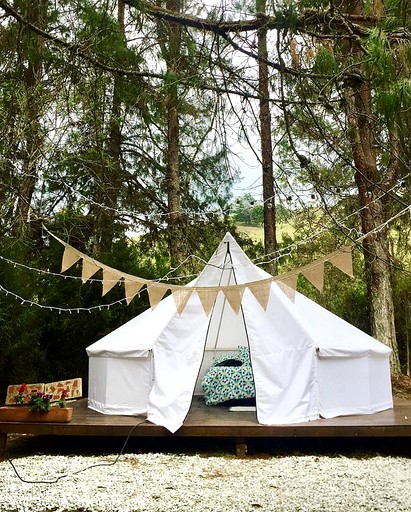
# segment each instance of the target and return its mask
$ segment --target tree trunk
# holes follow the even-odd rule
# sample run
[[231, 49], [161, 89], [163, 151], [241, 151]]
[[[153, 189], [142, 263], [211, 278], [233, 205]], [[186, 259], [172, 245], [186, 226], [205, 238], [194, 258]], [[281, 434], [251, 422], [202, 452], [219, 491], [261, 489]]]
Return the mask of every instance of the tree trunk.
[[[93, 249], [98, 252], [110, 250], [113, 242], [113, 227], [117, 217], [116, 210], [118, 206], [118, 200], [121, 187], [121, 152], [122, 134], [121, 130], [122, 108], [122, 102], [119, 91], [121, 78], [115, 74], [113, 85], [113, 95], [110, 115], [108, 144], [107, 146], [109, 157], [108, 167], [102, 171], [104, 182], [104, 187], [103, 196], [97, 202], [108, 207], [107, 208], [97, 207], [96, 213], [95, 236], [96, 243]], [[123, 0], [118, 0], [117, 13], [117, 20], [119, 31], [124, 34], [125, 29], [124, 24], [124, 4]]]
[[[41, 92], [39, 88], [42, 78], [43, 66], [41, 56], [43, 41], [38, 35], [30, 33], [30, 48], [22, 47], [20, 58], [21, 68], [21, 74], [20, 79], [24, 82], [25, 104], [21, 107], [27, 109], [19, 114], [27, 117], [23, 138], [21, 142], [22, 166], [22, 176], [19, 188], [17, 205], [18, 227], [18, 234], [23, 237], [27, 234], [31, 219], [32, 198], [36, 187], [38, 176], [38, 162], [41, 156], [41, 150], [43, 143], [43, 136], [40, 121], [42, 113]], [[44, 30], [47, 24], [47, 12], [48, 0], [37, 0], [34, 4], [27, 2], [27, 13], [26, 18], [35, 25]], [[26, 33], [25, 38], [26, 45], [29, 38]], [[28, 30], [22, 27], [22, 31]]]
[[382, 182], [381, 174], [378, 168], [376, 152], [373, 146], [375, 135], [371, 102], [371, 88], [369, 83], [363, 79], [358, 69], [351, 71], [344, 81], [344, 90], [346, 114], [349, 135], [354, 163], [356, 169], [355, 176], [361, 207], [362, 229], [365, 236], [363, 245], [370, 310], [371, 330], [372, 335], [392, 349], [391, 366], [393, 373], [400, 373], [400, 367], [394, 320], [394, 312], [389, 249], [386, 228], [380, 229], [385, 220], [384, 205], [381, 188], [377, 185]]
[[[179, 105], [178, 90], [178, 75], [180, 68], [181, 50], [181, 25], [170, 22], [168, 24], [168, 47], [166, 53], [167, 72], [168, 78], [166, 102], [165, 100], [167, 115], [167, 177], [169, 248], [172, 266], [176, 266], [184, 257], [183, 245], [184, 235], [184, 227], [182, 223], [181, 206], [180, 177], [180, 159], [179, 161], [180, 145]], [[176, 12], [181, 12], [181, 0], [167, 0], [166, 5], [166, 9]]]
[[[271, 117], [269, 101], [268, 78], [268, 69], [267, 62], [268, 58], [267, 45], [267, 30], [263, 26], [258, 32], [259, 79], [259, 111], [261, 146], [262, 172], [263, 197], [264, 205], [263, 216], [264, 214], [264, 236], [265, 252], [270, 258], [274, 258], [277, 249], [275, 207], [274, 181], [273, 174], [273, 163], [271, 129]], [[266, 0], [256, 0], [256, 11], [258, 16], [264, 17], [266, 13]], [[267, 265], [267, 271], [273, 274], [277, 274], [277, 267], [276, 260], [274, 259]]]
[[[374, 147], [375, 137], [374, 117], [372, 110], [372, 85], [362, 77], [361, 67], [352, 67], [346, 74], [343, 86], [348, 131], [354, 163], [356, 169], [355, 178], [358, 190], [361, 208], [362, 230], [364, 235], [363, 246], [370, 313], [371, 331], [372, 335], [392, 349], [391, 362], [391, 369], [393, 373], [400, 373], [399, 356], [395, 330], [394, 311], [389, 248], [386, 228], [380, 229], [385, 220], [384, 200], [381, 185], [383, 181], [382, 174], [378, 168], [377, 157]], [[363, 15], [363, 0], [341, 0], [340, 9], [347, 14]], [[347, 61], [350, 57], [359, 55], [361, 50], [356, 42], [346, 44], [346, 51]]]

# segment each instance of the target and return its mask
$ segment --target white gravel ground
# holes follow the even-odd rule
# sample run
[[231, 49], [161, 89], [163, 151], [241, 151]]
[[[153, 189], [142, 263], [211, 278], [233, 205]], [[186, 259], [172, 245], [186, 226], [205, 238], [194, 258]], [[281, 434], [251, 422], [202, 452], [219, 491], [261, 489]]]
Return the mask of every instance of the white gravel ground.
[[230, 456], [204, 457], [197, 455], [127, 454], [121, 456], [115, 464], [92, 467], [88, 466], [115, 462], [116, 456], [68, 456], [38, 455], [14, 459], [14, 463], [20, 476], [27, 481], [52, 481], [64, 475], [57, 483], [33, 483], [21, 482], [8, 461], [0, 463], [0, 512], [64, 511], [123, 512], [152, 511], [165, 512], [188, 511], [193, 512], [298, 511], [351, 511], [411, 511], [411, 460], [407, 458], [374, 456], [363, 458], [304, 455], [238, 459]]

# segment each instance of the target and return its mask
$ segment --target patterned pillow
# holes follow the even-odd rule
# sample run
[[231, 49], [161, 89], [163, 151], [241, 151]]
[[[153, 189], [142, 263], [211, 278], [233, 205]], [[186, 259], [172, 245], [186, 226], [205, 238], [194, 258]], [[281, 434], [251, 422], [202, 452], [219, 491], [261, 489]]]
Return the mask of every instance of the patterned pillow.
[[239, 358], [244, 364], [251, 365], [250, 356], [249, 346], [238, 346], [238, 349], [237, 354]]
[[248, 346], [238, 346], [237, 352], [229, 354], [224, 354], [219, 356], [213, 361], [212, 366], [222, 366], [222, 363], [229, 360], [237, 360], [247, 365], [251, 365], [249, 350]]
[[211, 367], [203, 377], [201, 382], [204, 393], [205, 403], [208, 405], [215, 405], [232, 400], [250, 399], [255, 397], [254, 379], [252, 373], [251, 366], [243, 365], [244, 366], [234, 368], [232, 367]]
[[[232, 400], [249, 399], [255, 397], [254, 379], [250, 359], [249, 348], [246, 346], [238, 346], [238, 350], [233, 354], [227, 354], [217, 357], [211, 367], [202, 378], [201, 382], [204, 393], [205, 401], [207, 405], [214, 405]], [[229, 365], [229, 361], [238, 360], [243, 365], [235, 367]], [[227, 365], [223, 364], [227, 361]]]
[[237, 352], [236, 353], [228, 354], [223, 354], [217, 357], [216, 357], [211, 366], [221, 366], [225, 361], [232, 360], [237, 360], [241, 362], [243, 361], [239, 358], [239, 356]]

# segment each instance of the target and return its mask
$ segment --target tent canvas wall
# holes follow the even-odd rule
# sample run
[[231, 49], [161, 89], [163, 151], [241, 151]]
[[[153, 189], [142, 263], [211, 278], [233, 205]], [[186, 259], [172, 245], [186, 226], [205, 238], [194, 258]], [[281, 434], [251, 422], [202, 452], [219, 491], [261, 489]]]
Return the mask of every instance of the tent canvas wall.
[[[197, 292], [192, 294], [181, 314], [177, 313], [172, 296], [163, 299], [155, 309], [149, 309], [87, 348], [90, 368], [89, 383], [89, 407], [107, 414], [147, 414], [148, 420], [166, 427], [173, 433], [181, 426], [188, 412], [194, 392], [200, 392], [199, 379], [217, 355], [235, 350], [239, 346], [249, 346], [256, 391], [257, 420], [263, 424], [286, 424], [339, 415], [372, 413], [392, 407], [392, 399], [389, 364], [390, 349], [297, 292], [293, 303], [273, 280], [270, 286], [267, 308], [263, 309], [251, 291], [247, 287], [242, 298], [240, 311], [237, 315], [220, 291], [211, 312], [207, 316]], [[206, 287], [248, 283], [269, 278], [269, 274], [252, 264], [230, 234], [227, 234], [200, 275], [191, 285]]]

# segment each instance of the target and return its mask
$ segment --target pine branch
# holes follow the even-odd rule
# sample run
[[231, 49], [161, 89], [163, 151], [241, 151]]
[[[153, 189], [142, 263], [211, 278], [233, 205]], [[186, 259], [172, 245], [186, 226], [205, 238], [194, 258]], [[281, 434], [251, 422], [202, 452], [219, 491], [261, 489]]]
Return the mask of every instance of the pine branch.
[[162, 79], [164, 78], [162, 74], [147, 72], [141, 72], [110, 66], [100, 61], [85, 51], [76, 43], [69, 43], [41, 29], [29, 21], [21, 15], [6, 2], [2, 0], [0, 0], [0, 6], [4, 11], [15, 19], [19, 23], [29, 28], [33, 32], [39, 35], [43, 38], [56, 44], [57, 45], [66, 49], [75, 57], [80, 57], [90, 63], [102, 70], [115, 74], [137, 77], [148, 78], [155, 78]]

